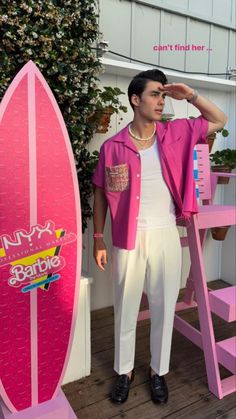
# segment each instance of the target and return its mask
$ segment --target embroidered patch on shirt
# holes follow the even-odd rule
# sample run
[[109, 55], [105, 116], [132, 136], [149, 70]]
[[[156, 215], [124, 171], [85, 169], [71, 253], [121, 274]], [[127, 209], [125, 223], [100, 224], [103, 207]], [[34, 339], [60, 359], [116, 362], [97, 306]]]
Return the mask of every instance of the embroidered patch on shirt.
[[114, 192], [120, 192], [128, 189], [129, 185], [129, 173], [128, 164], [124, 164], [107, 167], [105, 168], [106, 178], [106, 187], [107, 191]]

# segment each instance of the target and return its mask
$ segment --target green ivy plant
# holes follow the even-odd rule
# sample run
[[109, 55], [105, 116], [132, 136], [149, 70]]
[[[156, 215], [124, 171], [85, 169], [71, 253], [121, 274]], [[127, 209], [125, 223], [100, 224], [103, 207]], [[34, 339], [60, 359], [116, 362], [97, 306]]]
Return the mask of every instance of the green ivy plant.
[[26, 62], [33, 60], [43, 74], [55, 95], [66, 123], [71, 141], [76, 165], [80, 189], [82, 213], [82, 223], [83, 233], [87, 225], [87, 220], [92, 214], [92, 210], [89, 204], [89, 199], [92, 194], [91, 175], [96, 165], [98, 157], [96, 152], [91, 154], [86, 148], [95, 130], [95, 124], [87, 122], [87, 115], [95, 111], [99, 93], [98, 84], [98, 77], [103, 68], [95, 53], [93, 48], [99, 38], [97, 5], [97, 0], [39, 0], [35, 1], [29, 0], [1, 0], [0, 23], [0, 100], [13, 78]]

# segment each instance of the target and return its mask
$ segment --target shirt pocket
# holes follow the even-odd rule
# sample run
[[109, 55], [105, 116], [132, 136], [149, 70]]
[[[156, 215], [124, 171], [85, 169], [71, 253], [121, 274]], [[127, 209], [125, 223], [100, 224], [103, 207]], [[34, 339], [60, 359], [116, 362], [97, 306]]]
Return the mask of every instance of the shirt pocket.
[[129, 170], [127, 162], [126, 164], [122, 164], [113, 166], [109, 166], [105, 168], [106, 182], [106, 190], [110, 192], [121, 192], [127, 190], [129, 187]]

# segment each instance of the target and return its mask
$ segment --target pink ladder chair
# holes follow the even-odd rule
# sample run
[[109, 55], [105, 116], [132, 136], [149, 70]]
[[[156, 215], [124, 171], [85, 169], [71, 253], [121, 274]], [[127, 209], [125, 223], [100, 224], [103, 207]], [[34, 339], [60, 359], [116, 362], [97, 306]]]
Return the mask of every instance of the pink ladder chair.
[[[196, 145], [198, 163], [199, 181], [198, 180], [199, 193], [199, 197], [203, 204], [199, 206], [199, 212], [191, 217], [191, 223], [187, 228], [187, 236], [180, 239], [182, 246], [189, 246], [191, 265], [183, 301], [176, 304], [176, 312], [192, 307], [198, 307], [198, 313], [200, 325], [200, 331], [194, 328], [187, 322], [182, 319], [176, 313], [175, 318], [174, 327], [185, 336], [198, 346], [203, 349], [207, 373], [209, 389], [214, 394], [220, 399], [236, 390], [236, 336], [219, 342], [215, 341], [211, 312], [213, 312], [228, 322], [236, 320], [236, 286], [231, 286], [215, 291], [208, 290], [205, 271], [204, 267], [203, 254], [204, 245], [208, 228], [236, 224], [236, 210], [235, 206], [219, 205], [212, 204], [216, 189], [218, 176], [236, 177], [236, 174], [226, 173], [211, 173], [210, 169], [208, 145]], [[221, 380], [219, 369], [219, 363], [233, 374], [228, 378]], [[195, 294], [196, 302], [194, 299]]]
[[[213, 327], [211, 312], [216, 314], [228, 322], [236, 320], [236, 286], [232, 286], [214, 291], [208, 289], [204, 266], [203, 255], [204, 245], [208, 228], [236, 224], [236, 209], [234, 206], [218, 205], [213, 204], [213, 199], [215, 194], [218, 176], [236, 177], [236, 174], [228, 173], [214, 173], [210, 172], [209, 154], [208, 144], [196, 145], [199, 177], [198, 183], [199, 199], [202, 203], [199, 207], [199, 212], [191, 216], [191, 222], [187, 229], [187, 236], [181, 238], [181, 243], [182, 247], [189, 246], [191, 265], [184, 296], [182, 301], [177, 303], [176, 308], [176, 312], [194, 307], [198, 307], [198, 314], [200, 325], [200, 331], [195, 328], [177, 314], [175, 314], [174, 327], [181, 333], [199, 347], [203, 349], [208, 381], [209, 390], [220, 399], [236, 390], [236, 337], [230, 338], [216, 343]], [[230, 377], [223, 379], [220, 378], [219, 363], [232, 373]], [[147, 310], [139, 313], [138, 321], [149, 317], [149, 312]]]

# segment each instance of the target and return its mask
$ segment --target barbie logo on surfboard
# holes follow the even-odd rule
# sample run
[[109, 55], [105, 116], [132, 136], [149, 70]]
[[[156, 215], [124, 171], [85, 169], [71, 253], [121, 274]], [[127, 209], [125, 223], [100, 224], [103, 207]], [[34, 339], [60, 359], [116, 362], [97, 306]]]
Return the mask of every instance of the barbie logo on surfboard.
[[50, 283], [60, 279], [60, 274], [56, 273], [64, 268], [65, 264], [65, 259], [59, 254], [62, 246], [72, 242], [76, 240], [76, 234], [72, 233], [67, 233], [62, 229], [55, 229], [55, 224], [51, 221], [47, 221], [44, 226], [38, 224], [32, 227], [30, 233], [23, 230], [19, 230], [13, 233], [12, 237], [8, 235], [4, 235], [0, 236], [0, 267], [10, 264], [8, 284], [13, 287], [17, 288], [21, 287], [21, 291], [24, 293], [40, 287], [44, 290], [48, 290]]

